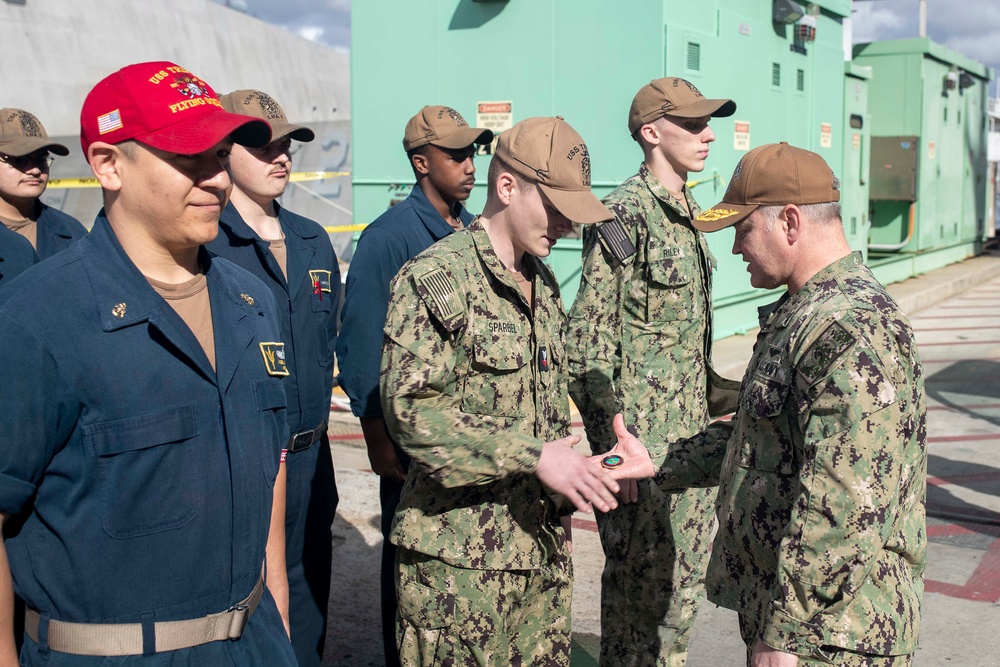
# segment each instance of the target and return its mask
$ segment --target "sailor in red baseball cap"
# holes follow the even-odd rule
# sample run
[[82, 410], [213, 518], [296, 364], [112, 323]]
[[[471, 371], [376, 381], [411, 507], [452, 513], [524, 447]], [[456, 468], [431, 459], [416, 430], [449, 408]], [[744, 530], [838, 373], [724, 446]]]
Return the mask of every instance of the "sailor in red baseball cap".
[[[57, 255], [17, 276], [0, 294], [0, 337], [7, 374], [18, 381], [0, 383], [0, 400], [18, 419], [0, 420], [0, 524], [18, 515], [0, 548], [0, 609], [9, 609], [14, 590], [26, 603], [21, 665], [48, 664], [54, 652], [65, 665], [145, 662], [160, 665], [296, 665], [287, 633], [287, 581], [284, 563], [284, 471], [280, 453], [287, 436], [283, 377], [289, 375], [272, 292], [257, 277], [201, 247], [215, 237], [231, 184], [225, 168], [232, 143], [265, 146], [272, 134], [266, 121], [225, 111], [208, 83], [186, 69], [166, 61], [130, 65], [105, 78], [87, 95], [81, 116], [81, 142], [87, 159], [104, 192], [104, 205], [89, 235]], [[17, 662], [10, 626], [0, 628], [0, 663]]]

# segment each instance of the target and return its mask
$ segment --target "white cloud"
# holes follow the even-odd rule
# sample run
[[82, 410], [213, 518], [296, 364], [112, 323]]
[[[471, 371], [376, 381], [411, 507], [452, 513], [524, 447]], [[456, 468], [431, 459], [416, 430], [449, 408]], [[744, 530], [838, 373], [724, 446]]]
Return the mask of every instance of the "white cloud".
[[301, 26], [295, 30], [296, 34], [310, 41], [319, 42], [323, 42], [322, 38], [325, 32], [324, 28], [317, 26]]
[[[1000, 75], [1000, 5], [994, 1], [974, 0], [927, 0], [927, 34], [932, 40], [985, 65], [994, 70], [994, 76]], [[854, 11], [852, 21], [853, 38], [855, 43], [917, 37], [919, 33], [919, 3], [915, 0], [879, 0], [853, 3]]]

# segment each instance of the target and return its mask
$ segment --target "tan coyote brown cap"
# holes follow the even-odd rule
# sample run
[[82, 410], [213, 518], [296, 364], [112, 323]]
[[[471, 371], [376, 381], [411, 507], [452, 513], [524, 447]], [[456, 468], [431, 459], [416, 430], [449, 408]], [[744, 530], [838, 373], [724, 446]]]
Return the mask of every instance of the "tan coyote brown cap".
[[464, 118], [454, 109], [444, 106], [425, 106], [409, 120], [404, 131], [403, 148], [407, 152], [428, 144], [448, 149], [461, 149], [476, 144], [486, 144], [492, 142], [494, 136], [492, 130], [469, 127]]
[[11, 156], [18, 157], [24, 156], [41, 149], [46, 149], [55, 154], [66, 157], [69, 153], [69, 149], [64, 145], [50, 141], [43, 126], [36, 116], [24, 110], [13, 108], [2, 108], [0, 112], [0, 153]]
[[782, 142], [759, 146], [745, 154], [737, 165], [722, 202], [703, 212], [692, 221], [693, 227], [704, 232], [713, 232], [737, 223], [744, 219], [761, 205], [804, 205], [840, 201], [840, 193], [834, 174], [824, 159], [815, 153]]
[[610, 219], [614, 216], [591, 191], [591, 166], [588, 148], [580, 136], [562, 117], [528, 117], [501, 134], [497, 146], [495, 156], [517, 173], [531, 182], [537, 183], [542, 191], [555, 207], [572, 222], [583, 224], [595, 223]]
[[692, 83], [677, 77], [667, 77], [654, 80], [639, 90], [635, 96], [629, 111], [628, 126], [630, 134], [634, 135], [644, 125], [665, 116], [688, 118], [698, 118], [706, 116], [719, 117], [728, 117], [736, 112], [736, 103], [728, 99], [707, 99]]
[[272, 131], [272, 142], [288, 137], [301, 142], [311, 142], [315, 137], [314, 132], [307, 127], [289, 123], [283, 109], [272, 97], [261, 91], [248, 89], [234, 91], [219, 98], [224, 109], [229, 112], [266, 120], [270, 124]]

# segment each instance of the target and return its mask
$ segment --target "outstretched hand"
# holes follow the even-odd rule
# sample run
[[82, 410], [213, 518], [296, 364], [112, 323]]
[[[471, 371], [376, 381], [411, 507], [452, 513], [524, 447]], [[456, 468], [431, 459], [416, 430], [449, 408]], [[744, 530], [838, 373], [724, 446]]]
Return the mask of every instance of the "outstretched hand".
[[[637, 479], [644, 479], [653, 477], [656, 471], [647, 449], [625, 426], [623, 415], [619, 413], [614, 417], [613, 427], [617, 440], [616, 446], [604, 454], [588, 458], [591, 465], [595, 470], [604, 471], [616, 480]], [[618, 457], [622, 460], [619, 465], [610, 468], [601, 463], [609, 457]]]

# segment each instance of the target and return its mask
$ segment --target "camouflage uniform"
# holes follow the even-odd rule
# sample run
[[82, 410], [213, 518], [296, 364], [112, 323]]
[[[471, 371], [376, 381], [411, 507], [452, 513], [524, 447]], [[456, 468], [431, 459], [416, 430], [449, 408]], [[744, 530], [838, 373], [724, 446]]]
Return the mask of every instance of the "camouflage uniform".
[[[792, 296], [784, 296], [768, 314], [763, 308], [761, 330], [741, 388], [739, 406], [720, 475], [718, 510], [720, 526], [707, 576], [708, 599], [740, 613], [748, 645], [760, 638], [771, 647], [811, 658], [801, 664], [824, 664], [823, 654], [841, 655], [844, 664], [908, 666], [917, 643], [927, 541], [925, 519], [926, 465], [925, 401], [922, 372], [910, 324], [889, 295], [855, 253], [824, 268]], [[672, 444], [670, 458], [656, 479], [668, 487], [713, 481], [710, 461], [719, 451], [710, 436]]]
[[[737, 383], [719, 378], [711, 367], [711, 273], [715, 262], [702, 233], [693, 229], [685, 209], [642, 164], [639, 172], [604, 199], [616, 219], [586, 230], [581, 287], [571, 312], [567, 333], [571, 395], [580, 409], [593, 453], [605, 453], [617, 442], [610, 428], [614, 414], [621, 410], [655, 457], [664, 450], [654, 444], [693, 435], [706, 427], [710, 416], [735, 407]], [[686, 660], [688, 639], [702, 593], [713, 521], [715, 489], [689, 489], [665, 493], [649, 480], [639, 482], [639, 502], [597, 517], [606, 560], [602, 581], [601, 665], [683, 665]], [[686, 188], [684, 193], [693, 216], [701, 211]]]
[[394, 522], [391, 541], [398, 546], [399, 651], [403, 664], [569, 665], [571, 568], [555, 504], [534, 474], [543, 444], [570, 434], [568, 395], [562, 369], [564, 313], [555, 278], [539, 259], [525, 254], [523, 274], [533, 281], [534, 304], [529, 303], [494, 251], [486, 231], [477, 218], [467, 230], [447, 237], [404, 266], [394, 281], [382, 355], [381, 396], [390, 433], [413, 459]]

